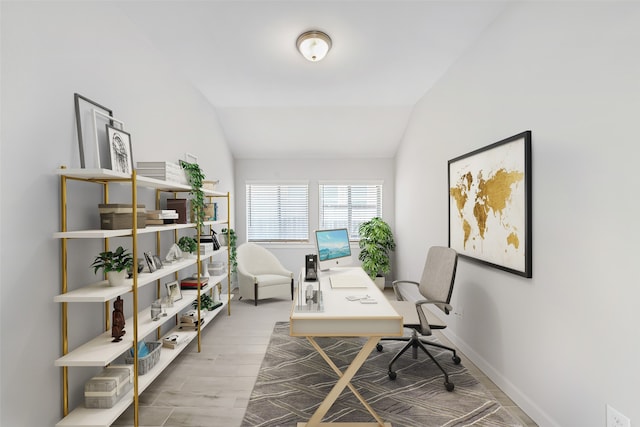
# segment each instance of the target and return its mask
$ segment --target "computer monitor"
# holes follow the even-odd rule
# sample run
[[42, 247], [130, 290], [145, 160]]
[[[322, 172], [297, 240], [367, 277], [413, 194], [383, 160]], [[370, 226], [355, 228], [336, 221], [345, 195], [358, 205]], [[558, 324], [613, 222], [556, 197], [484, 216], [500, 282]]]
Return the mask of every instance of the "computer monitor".
[[349, 241], [349, 234], [346, 228], [337, 229], [315, 230], [316, 246], [318, 257], [318, 266], [320, 270], [324, 271], [334, 267], [350, 265], [352, 262], [352, 256]]

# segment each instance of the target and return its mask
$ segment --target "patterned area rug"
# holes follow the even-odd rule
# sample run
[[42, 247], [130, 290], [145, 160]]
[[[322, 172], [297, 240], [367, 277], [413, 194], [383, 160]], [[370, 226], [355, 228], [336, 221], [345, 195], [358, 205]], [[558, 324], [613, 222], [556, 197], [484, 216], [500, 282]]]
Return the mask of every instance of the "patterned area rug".
[[[461, 365], [454, 365], [451, 359], [451, 353], [441, 354], [439, 348], [432, 351], [447, 372], [455, 387], [453, 392], [446, 392], [442, 374], [426, 355], [421, 353], [417, 359], [413, 359], [409, 350], [394, 365], [398, 375], [394, 382], [387, 375], [388, 363], [392, 357], [402, 346], [401, 342], [383, 341], [384, 350], [378, 353], [375, 349], [353, 379], [352, 383], [385, 422], [390, 422], [394, 427], [463, 426], [523, 426]], [[337, 376], [306, 339], [289, 336], [289, 322], [278, 322], [275, 327], [242, 423], [243, 427], [275, 427], [294, 426], [309, 419], [337, 380]], [[324, 418], [323, 422], [374, 422], [372, 417], [347, 387]], [[321, 338], [316, 341], [342, 371], [349, 365], [364, 343], [365, 339], [339, 338]]]

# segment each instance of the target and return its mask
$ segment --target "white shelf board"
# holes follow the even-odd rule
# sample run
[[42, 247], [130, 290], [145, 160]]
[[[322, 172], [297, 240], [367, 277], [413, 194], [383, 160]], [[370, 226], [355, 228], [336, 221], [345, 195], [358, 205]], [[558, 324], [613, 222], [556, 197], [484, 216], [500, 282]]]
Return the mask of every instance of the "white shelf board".
[[[60, 168], [55, 170], [58, 175], [77, 179], [103, 181], [113, 181], [125, 183], [130, 183], [132, 175], [113, 171], [108, 169], [72, 169]], [[164, 191], [179, 192], [191, 192], [191, 186], [169, 181], [160, 180], [140, 175], [136, 175], [136, 181], [138, 186]], [[203, 189], [204, 196], [226, 196], [226, 193]]]
[[[57, 232], [53, 233], [53, 238], [87, 239], [85, 238], [107, 238], [132, 236], [133, 230], [129, 229], [105, 230], [101, 229], [95, 229], [91, 230], [81, 230], [62, 232]], [[182, 229], [195, 228], [195, 224], [191, 223], [185, 224], [177, 224], [151, 225], [137, 229], [137, 234], [145, 234]]]
[[[56, 424], [57, 427], [109, 427], [133, 402], [133, 390], [131, 390], [111, 408], [105, 409], [90, 409], [80, 406], [73, 410], [66, 417]], [[160, 353], [160, 357], [158, 363], [147, 373], [138, 377], [138, 391], [140, 395], [158, 376], [187, 346], [197, 335], [197, 331], [185, 331], [174, 329], [166, 335], [177, 333], [186, 335], [184, 343], [174, 349], [161, 348]], [[227, 304], [227, 295], [221, 295], [221, 300], [224, 304], [212, 312], [207, 312], [201, 331], [220, 313]]]
[[[125, 285], [116, 287], [110, 286], [106, 280], [94, 283], [54, 297], [54, 302], [106, 302], [118, 296], [132, 291], [133, 283], [133, 279], [125, 279]], [[164, 264], [162, 268], [152, 273], [145, 272], [138, 274], [137, 283], [138, 289], [146, 285], [173, 273], [196, 263], [196, 258], [181, 259], [171, 264]]]
[[[122, 341], [116, 343], [112, 342], [111, 331], [107, 331], [93, 339], [66, 354], [55, 361], [55, 366], [105, 366], [110, 363], [133, 346], [133, 317], [130, 317], [125, 320], [125, 334]], [[172, 319], [174, 315], [178, 313], [191, 305], [196, 298], [196, 293], [182, 292], [183, 297], [181, 300], [174, 302], [174, 307], [167, 309], [167, 316], [163, 317], [156, 321], [151, 320], [150, 307], [143, 309], [138, 315], [138, 340], [141, 340], [166, 322]], [[201, 292], [206, 292], [213, 285], [206, 285]]]
[[[105, 230], [101, 229], [95, 229], [91, 230], [81, 230], [62, 232], [53, 232], [53, 238], [83, 239], [94, 238], [108, 238], [132, 236], [133, 230], [129, 229]], [[195, 223], [188, 223], [184, 224], [151, 225], [137, 229], [137, 234], [145, 234], [183, 229], [189, 229], [197, 227]], [[223, 224], [227, 224], [227, 221], [205, 221], [202, 223], [206, 226]]]

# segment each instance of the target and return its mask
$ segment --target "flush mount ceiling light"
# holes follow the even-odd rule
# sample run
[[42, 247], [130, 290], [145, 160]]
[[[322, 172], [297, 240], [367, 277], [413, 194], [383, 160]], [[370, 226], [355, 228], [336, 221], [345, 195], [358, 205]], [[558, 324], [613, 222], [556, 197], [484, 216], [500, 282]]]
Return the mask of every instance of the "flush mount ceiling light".
[[299, 51], [307, 60], [314, 62], [322, 60], [326, 55], [330, 49], [332, 44], [331, 38], [326, 33], [315, 30], [308, 31], [300, 35], [297, 40], [296, 44]]

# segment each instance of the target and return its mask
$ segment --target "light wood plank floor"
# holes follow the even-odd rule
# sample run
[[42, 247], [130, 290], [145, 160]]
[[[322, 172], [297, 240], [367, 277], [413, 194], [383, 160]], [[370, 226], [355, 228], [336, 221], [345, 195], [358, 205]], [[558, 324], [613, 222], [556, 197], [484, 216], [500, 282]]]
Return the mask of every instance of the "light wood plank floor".
[[[240, 425], [275, 323], [279, 321], [288, 321], [291, 300], [270, 299], [261, 301], [256, 308], [252, 301], [234, 300], [231, 304], [231, 317], [222, 312], [204, 329], [201, 340], [202, 351], [198, 354], [195, 339], [140, 397], [139, 426], [151, 427], [234, 427]], [[537, 425], [460, 352], [463, 363], [494, 395], [497, 399], [527, 426]], [[117, 426], [133, 426], [133, 411], [131, 407], [113, 424]], [[449, 345], [445, 337], [439, 334], [438, 339]]]

